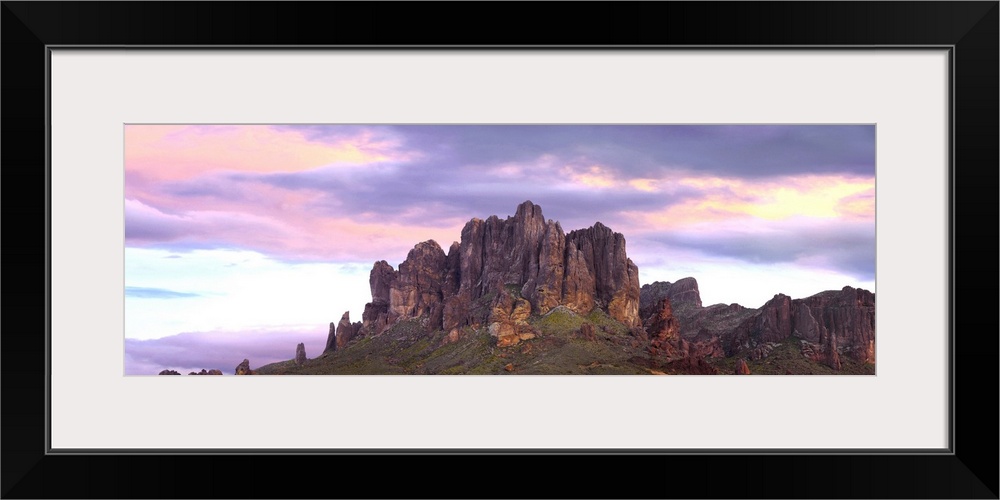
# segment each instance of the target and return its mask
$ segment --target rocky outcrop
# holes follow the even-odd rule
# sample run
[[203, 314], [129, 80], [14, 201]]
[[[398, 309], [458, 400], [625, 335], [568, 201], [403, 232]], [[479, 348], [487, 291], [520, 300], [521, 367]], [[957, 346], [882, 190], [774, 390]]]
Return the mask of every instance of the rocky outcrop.
[[792, 299], [782, 294], [777, 294], [752, 316], [743, 321], [727, 335], [726, 352], [731, 355], [744, 350], [753, 349], [763, 344], [781, 342], [792, 336], [820, 346], [826, 355], [821, 361], [837, 370], [841, 368], [840, 354], [845, 353], [853, 360], [864, 363], [874, 363], [875, 313], [875, 295], [869, 291], [848, 286], [839, 291], [825, 291], [803, 299]]
[[836, 335], [830, 335], [826, 352], [826, 356], [825, 363], [831, 368], [835, 370], [840, 370], [842, 366], [837, 346], [837, 339]]
[[[504, 220], [492, 216], [485, 220], [473, 219], [463, 228], [459, 252], [459, 288], [447, 317], [453, 321], [460, 316], [462, 304], [469, 308], [478, 300], [496, 290], [509, 286], [530, 303], [533, 314], [544, 314], [559, 305], [565, 305], [576, 313], [586, 314], [595, 307], [601, 307], [614, 318], [631, 326], [638, 326], [638, 271], [626, 255], [624, 237], [597, 222], [594, 227], [565, 234], [558, 222], [544, 220], [541, 208], [527, 200], [517, 208], [515, 215]], [[476, 317], [475, 311], [469, 310], [464, 322], [471, 324], [488, 319]]]
[[375, 263], [370, 274], [369, 281], [372, 298], [372, 302], [376, 304], [388, 304], [390, 300], [391, 288], [396, 279], [397, 275], [396, 271], [384, 259]]
[[792, 331], [792, 302], [789, 296], [777, 294], [751, 316], [742, 321], [737, 327], [727, 334], [726, 351], [727, 355], [732, 355], [746, 349], [751, 349], [765, 343], [777, 343], [789, 337]]
[[675, 309], [684, 309], [688, 308], [699, 309], [703, 308], [697, 281], [692, 277], [685, 277], [673, 283], [667, 282], [654, 282], [642, 286], [640, 290], [640, 315], [644, 318], [648, 317], [659, 301], [665, 298], [669, 299]]
[[595, 302], [596, 281], [589, 270], [583, 253], [579, 250], [575, 241], [571, 241], [566, 244], [565, 257], [563, 292], [563, 304], [570, 309], [580, 314], [585, 314], [593, 309]]
[[625, 239], [621, 233], [616, 233], [598, 221], [593, 227], [570, 232], [566, 237], [568, 250], [573, 244], [582, 256], [588, 272], [594, 281], [594, 297], [595, 305], [607, 311], [611, 317], [631, 327], [640, 325], [639, 310], [639, 283], [637, 266], [627, 257]]
[[174, 370], [165, 369], [158, 373], [158, 375], [181, 375], [180, 373]]
[[459, 294], [474, 300], [507, 285], [515, 285], [519, 289], [530, 280], [537, 277], [539, 256], [542, 238], [546, 225], [539, 208], [528, 201], [518, 207], [514, 216], [502, 220], [494, 215], [484, 220], [474, 218], [465, 225], [461, 232], [459, 273], [460, 279]]
[[668, 297], [675, 306], [680, 307], [686, 305], [698, 308], [702, 308], [702, 303], [700, 295], [700, 291], [696, 279], [692, 277], [685, 277], [673, 283], [669, 292]]
[[248, 359], [244, 359], [235, 369], [235, 375], [252, 375], [253, 373], [250, 368], [250, 364]]
[[845, 354], [855, 361], [866, 363], [874, 363], [875, 324], [875, 297], [872, 292], [847, 286], [839, 291], [826, 291], [804, 299], [796, 300], [796, 311], [793, 328], [796, 337], [826, 345], [836, 345], [836, 350]]
[[445, 275], [447, 257], [439, 245], [432, 239], [420, 243], [410, 250], [406, 259], [399, 267], [395, 280], [389, 285], [389, 322], [392, 323], [399, 319], [422, 318], [427, 325], [436, 329], [441, 329], [443, 309], [443, 286]]
[[297, 365], [301, 365], [307, 360], [306, 355], [304, 343], [299, 343], [296, 348], [294, 363]]
[[[494, 215], [484, 219], [473, 218], [462, 229], [460, 242], [453, 242], [446, 254], [436, 242], [429, 240], [416, 245], [396, 271], [385, 261], [376, 262], [370, 274], [372, 301], [364, 307], [361, 335], [377, 335], [396, 322], [405, 319], [419, 318], [427, 331], [441, 330], [452, 332], [465, 326], [490, 328], [497, 338], [510, 342], [529, 333], [512, 316], [543, 315], [562, 304], [580, 315], [599, 307], [615, 319], [633, 328], [640, 327], [638, 269], [626, 254], [624, 237], [599, 222], [592, 227], [565, 234], [559, 222], [544, 219], [541, 207], [527, 201], [518, 206], [513, 216], [502, 219]], [[339, 326], [337, 347], [343, 347]]]
[[685, 277], [673, 283], [669, 282], [659, 281], [643, 285], [640, 290], [640, 317], [645, 319], [656, 312], [659, 301], [665, 298], [670, 300], [674, 314], [680, 324], [679, 335], [688, 340], [709, 341], [714, 338], [730, 332], [743, 320], [750, 316], [755, 310], [745, 308], [737, 304], [719, 304], [703, 307], [698, 283], [694, 277]]
[[214, 369], [209, 370], [203, 369], [199, 371], [201, 372], [190, 372], [189, 375], [223, 375], [223, 374], [220, 370]]
[[673, 314], [670, 299], [665, 297], [659, 300], [656, 310], [645, 319], [644, 324], [649, 340], [649, 352], [654, 355], [663, 355], [670, 358], [676, 358], [681, 357], [679, 341], [679, 324]]
[[[546, 222], [537, 261], [538, 273], [531, 273], [521, 289], [521, 295], [529, 300], [534, 310], [539, 314], [544, 314], [563, 303], [563, 289], [566, 271], [566, 238], [560, 223], [551, 221]], [[541, 217], [540, 206], [537, 215]]]
[[670, 298], [664, 298], [659, 301], [656, 312], [648, 317], [645, 322], [647, 333], [652, 341], [665, 341], [678, 339], [679, 335], [679, 324], [673, 313]]
[[520, 298], [516, 299], [508, 293], [498, 293], [492, 307], [488, 329], [489, 334], [497, 339], [495, 344], [499, 347], [506, 347], [516, 345], [521, 341], [535, 338], [536, 334], [533, 328], [528, 324], [527, 320], [531, 312], [531, 305], [526, 299]]
[[337, 350], [336, 324], [332, 322], [329, 325], [328, 335], [326, 343], [324, 350], [324, 354], [330, 352]]
[[738, 304], [734, 303], [729, 305], [723, 304], [717, 304], [699, 309], [684, 309], [675, 313], [681, 321], [681, 336], [688, 339], [705, 340], [727, 336], [746, 319], [755, 315], [759, 310], [744, 307]]
[[668, 363], [663, 367], [672, 374], [694, 375], [715, 375], [719, 373], [717, 368], [708, 363], [702, 358], [685, 357]]
[[350, 322], [350, 318], [349, 311], [345, 311], [337, 325], [335, 334], [336, 338], [336, 349], [341, 349], [347, 345], [355, 336], [357, 327]]
[[735, 370], [735, 374], [740, 375], [750, 375], [751, 373], [749, 368], [745, 360], [746, 359], [740, 359]]
[[372, 298], [372, 302], [367, 303], [362, 314], [362, 335], [378, 335], [389, 326], [389, 316], [391, 288], [397, 277], [397, 273], [386, 261], [382, 260], [375, 263], [370, 273], [369, 281]]

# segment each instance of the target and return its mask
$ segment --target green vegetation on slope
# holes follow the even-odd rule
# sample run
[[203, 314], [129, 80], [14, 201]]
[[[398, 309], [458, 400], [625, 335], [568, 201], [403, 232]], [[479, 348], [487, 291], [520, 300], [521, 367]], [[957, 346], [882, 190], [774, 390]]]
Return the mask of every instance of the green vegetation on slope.
[[[814, 362], [802, 355], [801, 350], [801, 339], [790, 337], [783, 341], [765, 358], [753, 361], [745, 359], [752, 375], [784, 375], [788, 371], [796, 375], [875, 375], [875, 366], [870, 364], [862, 364], [847, 358], [846, 356], [841, 357], [842, 367], [839, 371], [833, 369], [823, 364]], [[718, 368], [721, 374], [733, 374], [742, 356], [737, 355], [729, 358], [710, 358], [705, 360]]]
[[[417, 319], [401, 321], [380, 335], [352, 341], [345, 348], [308, 360], [300, 367], [290, 360], [259, 367], [257, 374], [345, 374], [356, 375], [379, 374], [648, 374], [646, 369], [629, 363], [628, 359], [640, 353], [641, 347], [631, 345], [627, 328], [599, 310], [583, 317], [565, 308], [558, 308], [546, 316], [533, 316], [529, 321], [538, 331], [537, 337], [506, 348], [496, 348], [496, 341], [483, 329], [465, 328], [456, 342], [447, 342], [446, 331], [425, 332]], [[578, 333], [584, 323], [592, 324], [594, 332], [593, 341], [582, 337]]]
[[[450, 342], [445, 331], [425, 332], [418, 319], [403, 320], [377, 336], [354, 340], [343, 349], [308, 360], [301, 367], [290, 360], [259, 367], [254, 371], [262, 375], [342, 374], [347, 375], [444, 374], [472, 375], [491, 374], [565, 375], [578, 374], [649, 374], [651, 369], [635, 364], [649, 357], [644, 344], [631, 335], [627, 326], [615, 320], [597, 308], [583, 317], [564, 307], [557, 307], [544, 316], [531, 316], [528, 321], [538, 335], [513, 346], [500, 348], [484, 328], [464, 328], [456, 341]], [[849, 374], [874, 374], [874, 366], [860, 364], [843, 357], [843, 369], [839, 372], [803, 357], [799, 338], [790, 338], [779, 344], [765, 359], [747, 362], [752, 374], [811, 374], [826, 375]], [[741, 355], [728, 358], [705, 358], [723, 374], [733, 374]], [[581, 332], [584, 325], [590, 326], [588, 335]]]

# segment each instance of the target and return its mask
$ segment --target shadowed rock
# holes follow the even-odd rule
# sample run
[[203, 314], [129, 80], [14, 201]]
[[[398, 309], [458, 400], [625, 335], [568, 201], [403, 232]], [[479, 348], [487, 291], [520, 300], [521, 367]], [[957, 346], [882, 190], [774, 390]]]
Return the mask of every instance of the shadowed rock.
[[355, 331], [354, 330], [354, 326], [350, 321], [349, 311], [346, 311], [342, 316], [336, 328], [336, 349], [341, 349], [354, 338]]
[[324, 350], [324, 353], [336, 351], [337, 347], [336, 325], [333, 321], [329, 325], [328, 336]]
[[685, 357], [668, 363], [663, 367], [675, 374], [692, 375], [715, 375], [719, 373], [717, 368], [708, 363], [701, 358]]
[[657, 309], [646, 321], [647, 334], [655, 341], [663, 342], [679, 338], [679, 324], [672, 311], [671, 302], [670, 298], [664, 298], [659, 301]]
[[610, 316], [629, 326], [638, 326], [640, 322], [638, 311], [639, 307], [639, 294], [638, 269], [627, 256], [624, 236], [597, 222], [593, 227], [570, 232], [567, 236], [567, 248], [573, 243], [581, 255], [589, 273], [594, 281], [594, 297], [596, 304], [606, 310]]
[[190, 372], [189, 375], [223, 375], [223, 373], [219, 370], [215, 369], [209, 370], [203, 369], [199, 372]]
[[874, 363], [875, 315], [875, 298], [872, 292], [847, 286], [839, 291], [825, 291], [806, 298], [793, 300], [782, 294], [777, 294], [756, 313], [745, 320], [727, 335], [726, 351], [729, 355], [767, 343], [780, 342], [792, 336], [822, 346], [827, 355], [823, 362], [838, 370], [840, 365], [840, 350], [855, 360], [864, 363]]
[[296, 348], [296, 351], [294, 361], [296, 365], [301, 365], [307, 360], [306, 355], [304, 343], [299, 343]]
[[389, 289], [389, 319], [390, 323], [396, 320], [422, 317], [429, 318], [430, 324], [437, 329], [441, 328], [441, 316], [444, 308], [443, 285], [445, 280], [447, 257], [439, 245], [433, 239], [418, 244], [409, 252], [405, 261], [400, 264], [396, 279], [392, 283]]
[[236, 368], [235, 375], [252, 375], [253, 373], [250, 367], [250, 363], [248, 359], [244, 359]]

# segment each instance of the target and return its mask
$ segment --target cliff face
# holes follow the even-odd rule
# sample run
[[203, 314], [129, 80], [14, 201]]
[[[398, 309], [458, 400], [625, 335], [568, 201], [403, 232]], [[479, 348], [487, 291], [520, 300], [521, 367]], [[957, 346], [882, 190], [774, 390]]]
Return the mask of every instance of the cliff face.
[[687, 277], [674, 282], [655, 282], [643, 285], [640, 291], [640, 314], [642, 318], [647, 318], [658, 310], [659, 300], [668, 299], [673, 307], [673, 313], [679, 320], [679, 336], [685, 339], [706, 341], [732, 331], [743, 320], [751, 315], [756, 311], [736, 304], [727, 305], [719, 304], [703, 307], [698, 283], [694, 277]]
[[839, 291], [825, 291], [803, 299], [793, 299], [781, 294], [776, 295], [755, 314], [741, 323], [729, 336], [726, 343], [726, 352], [730, 355], [742, 349], [753, 348], [763, 343], [780, 342], [790, 337], [795, 337], [817, 346], [823, 354], [816, 359], [836, 369], [840, 367], [840, 354], [845, 354], [856, 361], [864, 363], [874, 363], [875, 319], [875, 298], [872, 292], [847, 286]]
[[667, 282], [655, 282], [642, 286], [640, 290], [640, 313], [643, 318], [647, 317], [658, 305], [659, 300], [669, 299], [674, 308], [680, 309], [703, 308], [697, 281], [692, 277], [687, 277], [673, 283]]
[[[385, 261], [376, 262], [370, 274], [372, 301], [365, 306], [361, 330], [351, 331], [351, 335], [377, 335], [396, 322], [405, 319], [419, 318], [426, 329], [451, 331], [464, 326], [490, 326], [490, 330], [523, 337], [529, 333], [511, 325], [523, 325], [522, 316], [544, 314], [561, 304], [582, 315], [597, 307], [630, 327], [640, 327], [638, 269], [627, 256], [625, 238], [599, 222], [592, 227], [565, 234], [559, 222], [544, 219], [540, 206], [527, 201], [518, 206], [514, 216], [501, 219], [494, 215], [484, 220], [473, 218], [461, 230], [461, 241], [453, 243], [446, 254], [438, 243], [432, 240], [418, 243], [396, 271]], [[506, 304], [500, 296], [506, 294], [514, 296], [513, 304]], [[339, 339], [333, 345], [341, 348], [346, 342]]]
[[[577, 262], [583, 261], [584, 266], [574, 266], [574, 273], [566, 275], [566, 281], [574, 283], [573, 288], [593, 294], [593, 300], [596, 305], [607, 311], [610, 316], [627, 325], [634, 327], [639, 325], [639, 283], [637, 266], [627, 257], [624, 236], [597, 222], [592, 228], [573, 231], [567, 235], [567, 262], [571, 259], [569, 252], [575, 247], [577, 255], [571, 258]], [[580, 305], [589, 311], [586, 303]]]
[[656, 338], [667, 315], [663, 302], [674, 306], [670, 316], [676, 317], [680, 340], [676, 346], [684, 346], [684, 342], [690, 341], [699, 346], [713, 346], [716, 355], [734, 356], [741, 353], [754, 360], [766, 357], [775, 344], [794, 338], [803, 340], [803, 355], [838, 371], [842, 367], [841, 355], [861, 363], [875, 363], [875, 295], [869, 291], [845, 286], [842, 290], [824, 291], [803, 299], [795, 299], [783, 294], [777, 294], [759, 309], [746, 308], [737, 304], [702, 306], [697, 283], [693, 278], [685, 278], [672, 284], [668, 282], [656, 282], [641, 287], [641, 310], [651, 337]]

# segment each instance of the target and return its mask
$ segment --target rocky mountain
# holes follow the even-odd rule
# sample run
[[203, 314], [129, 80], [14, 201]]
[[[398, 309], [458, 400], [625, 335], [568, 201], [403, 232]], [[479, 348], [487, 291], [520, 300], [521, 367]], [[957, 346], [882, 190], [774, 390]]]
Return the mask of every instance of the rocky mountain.
[[383, 260], [374, 263], [369, 278], [371, 301], [365, 305], [361, 321], [352, 323], [347, 311], [330, 328], [324, 353], [312, 360], [297, 350], [295, 359], [250, 370], [246, 359], [237, 369], [237, 374], [324, 373], [626, 373], [703, 374], [874, 373], [874, 293], [849, 287], [796, 300], [778, 293], [758, 310], [731, 303], [703, 306], [697, 281], [691, 277], [639, 286], [638, 267], [627, 257], [625, 237], [600, 223], [566, 233], [558, 222], [544, 219], [541, 207], [526, 200], [510, 217], [471, 218], [447, 252], [433, 239], [416, 244], [397, 269]]
[[456, 337], [460, 328], [486, 326], [502, 345], [514, 345], [532, 333], [523, 320], [532, 315], [542, 315], [560, 305], [578, 314], [586, 314], [597, 307], [629, 327], [639, 327], [639, 287], [637, 266], [627, 257], [624, 236], [598, 222], [592, 227], [565, 234], [559, 222], [544, 219], [541, 207], [527, 201], [518, 206], [514, 216], [501, 219], [494, 215], [484, 220], [476, 218], [469, 221], [461, 231], [461, 241], [452, 243], [447, 253], [433, 240], [417, 243], [396, 271], [385, 261], [376, 262], [369, 276], [372, 301], [366, 304], [360, 329], [341, 332], [345, 318], [336, 329], [337, 347], [342, 347], [355, 335], [366, 336], [377, 335], [400, 320], [417, 318], [425, 329], [450, 331]]
[[704, 345], [714, 345], [720, 347], [725, 357], [743, 356], [752, 361], [764, 359], [777, 347], [784, 343], [798, 341], [800, 353], [806, 358], [839, 371], [842, 367], [841, 356], [847, 356], [858, 364], [874, 365], [875, 359], [875, 297], [872, 292], [847, 286], [839, 291], [824, 291], [803, 299], [795, 299], [783, 294], [777, 294], [757, 310], [734, 304], [702, 307], [697, 283], [694, 278], [685, 278], [675, 283], [657, 282], [642, 287], [641, 303], [644, 311], [655, 312], [664, 306], [652, 307], [653, 301], [668, 302], [677, 301], [682, 304], [677, 315], [681, 326], [680, 337]]
[[825, 291], [803, 299], [794, 299], [778, 293], [753, 316], [745, 320], [726, 338], [725, 347], [728, 355], [783, 341], [791, 337], [799, 339], [816, 353], [814, 358], [837, 370], [841, 367], [840, 355], [844, 354], [861, 363], [874, 363], [875, 321], [875, 295], [868, 291], [847, 286], [839, 291]]

